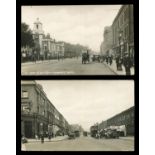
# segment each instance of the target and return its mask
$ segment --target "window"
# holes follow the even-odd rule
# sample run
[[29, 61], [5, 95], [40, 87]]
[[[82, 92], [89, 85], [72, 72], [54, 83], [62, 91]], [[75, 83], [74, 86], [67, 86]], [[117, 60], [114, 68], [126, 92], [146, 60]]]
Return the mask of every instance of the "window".
[[43, 105], [45, 105], [45, 99], [43, 97]]
[[22, 97], [24, 98], [28, 98], [28, 92], [26, 91], [22, 91]]
[[42, 113], [43, 117], [45, 114], [45, 109]]
[[23, 105], [21, 106], [21, 110], [22, 112], [26, 112], [29, 113], [30, 112], [30, 108], [28, 104]]
[[39, 112], [39, 105], [37, 108], [38, 114]]

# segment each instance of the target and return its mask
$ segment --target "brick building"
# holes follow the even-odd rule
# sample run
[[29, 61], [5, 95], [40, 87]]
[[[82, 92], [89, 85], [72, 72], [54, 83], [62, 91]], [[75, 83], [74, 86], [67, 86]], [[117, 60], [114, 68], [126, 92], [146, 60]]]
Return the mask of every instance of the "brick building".
[[57, 134], [55, 133], [59, 130], [65, 134], [67, 133], [69, 129], [69, 125], [67, 121], [59, 111], [58, 111], [47, 97], [41, 85], [38, 84], [34, 81], [21, 81], [21, 134], [22, 134], [29, 138], [35, 137], [36, 134], [39, 135], [42, 128], [43, 128], [44, 132], [47, 132], [48, 130], [48, 126], [50, 125], [52, 126], [53, 134]]
[[113, 50], [115, 54], [123, 57], [125, 53], [127, 53], [131, 56], [130, 57], [134, 58], [134, 26], [133, 5], [122, 5], [122, 6], [119, 11], [114, 20], [112, 25], [113, 43]]
[[103, 121], [99, 124], [99, 128], [102, 129], [104, 129], [110, 126], [118, 126], [125, 125], [126, 129], [127, 135], [134, 135], [134, 106], [130, 108], [110, 118], [104, 121]]

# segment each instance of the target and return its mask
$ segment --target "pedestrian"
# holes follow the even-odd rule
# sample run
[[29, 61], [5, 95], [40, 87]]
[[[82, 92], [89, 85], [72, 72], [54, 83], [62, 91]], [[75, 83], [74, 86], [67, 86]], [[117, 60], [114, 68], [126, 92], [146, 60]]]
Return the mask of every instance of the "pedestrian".
[[126, 74], [127, 75], [131, 75], [131, 69], [130, 71], [132, 64], [132, 63], [131, 59], [127, 53], [126, 56], [124, 58], [123, 63], [125, 68]]
[[106, 56], [106, 62], [108, 65], [108, 56]]
[[49, 133], [48, 136], [49, 142], [51, 139], [51, 133]]
[[41, 138], [41, 143], [44, 143], [44, 135], [42, 133]]
[[44, 143], [44, 134], [45, 133], [41, 132], [41, 143]]
[[38, 136], [39, 135], [35, 134], [35, 139], [38, 140]]
[[118, 61], [119, 59], [117, 55], [115, 59], [116, 61], [116, 65], [118, 71]]
[[122, 71], [122, 65], [123, 61], [122, 57], [118, 57], [116, 61], [117, 67], [118, 72], [119, 71]]
[[109, 60], [110, 65], [112, 65], [112, 55], [111, 57], [110, 55]]

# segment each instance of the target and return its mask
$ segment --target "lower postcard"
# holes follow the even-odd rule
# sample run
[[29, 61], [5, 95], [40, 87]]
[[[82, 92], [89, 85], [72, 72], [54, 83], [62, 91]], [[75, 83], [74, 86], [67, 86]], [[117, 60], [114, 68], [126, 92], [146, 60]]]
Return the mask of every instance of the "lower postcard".
[[21, 83], [21, 150], [24, 151], [135, 151], [135, 101], [134, 80], [35, 80], [22, 80]]

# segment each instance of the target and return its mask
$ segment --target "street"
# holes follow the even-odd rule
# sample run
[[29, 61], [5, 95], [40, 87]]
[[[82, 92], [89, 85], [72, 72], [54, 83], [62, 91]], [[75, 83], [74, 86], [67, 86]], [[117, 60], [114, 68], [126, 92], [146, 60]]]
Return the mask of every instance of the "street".
[[132, 137], [121, 137], [118, 139], [95, 139], [91, 137], [85, 137], [81, 136], [81, 137], [74, 139], [69, 140], [67, 139], [60, 141], [50, 142], [46, 142], [42, 144], [40, 142], [28, 143], [24, 144], [26, 151], [134, 151], [134, 138]]
[[51, 60], [43, 62], [37, 63], [29, 63], [22, 64], [21, 69], [22, 75], [113, 75], [116, 74], [102, 63], [95, 62], [91, 62], [87, 64], [82, 64], [82, 62], [81, 58], [75, 59], [77, 58], [72, 58], [72, 59], [56, 60]]

